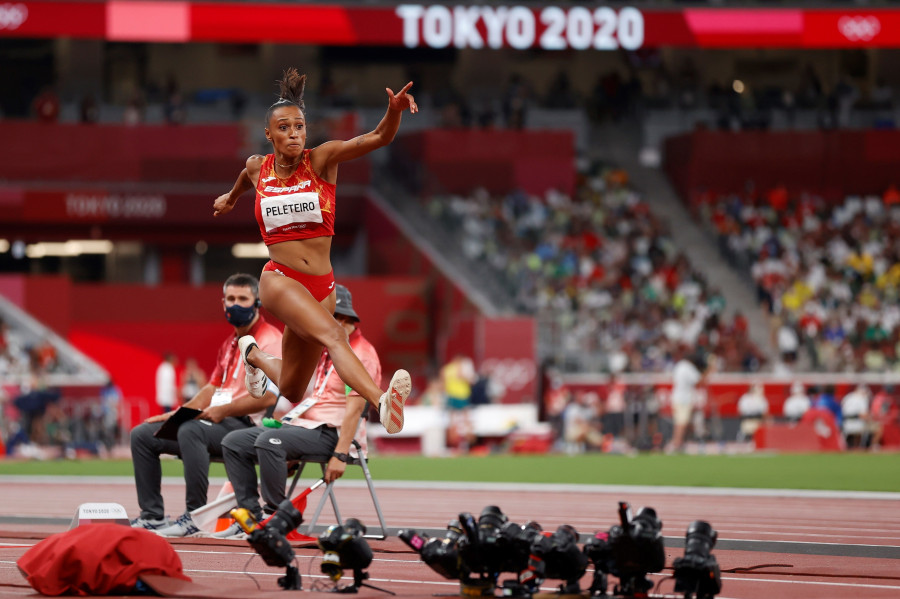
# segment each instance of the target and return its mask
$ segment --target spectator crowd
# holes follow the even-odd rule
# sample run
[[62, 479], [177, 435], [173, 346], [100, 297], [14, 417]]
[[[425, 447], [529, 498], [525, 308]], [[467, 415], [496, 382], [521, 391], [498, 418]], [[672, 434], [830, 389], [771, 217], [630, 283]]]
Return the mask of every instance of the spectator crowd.
[[469, 196], [434, 196], [426, 207], [434, 219], [456, 229], [460, 252], [471, 261], [488, 264], [505, 287], [517, 311], [538, 316], [541, 342], [563, 370], [619, 372], [668, 372], [684, 354], [697, 348], [720, 357], [723, 371], [758, 371], [765, 359], [748, 339], [746, 319], [740, 314], [725, 318], [725, 298], [673, 243], [665, 224], [657, 218], [629, 183], [628, 175], [623, 169], [609, 168], [582, 176], [573, 197], [553, 190], [540, 197], [517, 191], [495, 196], [480, 188]]
[[760, 194], [751, 183], [740, 193], [718, 195], [701, 192], [694, 197], [693, 206], [716, 235], [720, 249], [734, 265], [752, 277], [760, 301], [771, 316], [771, 331], [786, 369], [832, 372], [900, 372], [900, 305], [900, 194], [893, 185], [880, 196], [848, 196], [839, 204], [830, 204], [812, 192], [790, 193], [781, 185]]

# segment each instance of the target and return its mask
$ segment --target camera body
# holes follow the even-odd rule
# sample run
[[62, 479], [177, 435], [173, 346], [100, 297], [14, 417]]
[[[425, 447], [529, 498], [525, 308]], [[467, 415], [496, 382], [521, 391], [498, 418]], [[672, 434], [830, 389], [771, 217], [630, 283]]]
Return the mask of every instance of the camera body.
[[302, 515], [290, 501], [286, 499], [279, 506], [277, 510], [264, 526], [259, 525], [247, 509], [239, 508], [231, 511], [231, 514], [248, 535], [247, 541], [262, 558], [267, 565], [277, 567], [288, 567], [295, 558], [295, 554], [285, 535], [296, 529], [302, 522]]
[[457, 520], [451, 521], [444, 536], [431, 538], [414, 530], [401, 530], [399, 536], [408, 546], [417, 551], [428, 566], [445, 578], [460, 580], [463, 595], [492, 596], [501, 572], [511, 572], [517, 577], [503, 582], [504, 596], [528, 596], [536, 592], [544, 578], [560, 578], [566, 581], [569, 587], [576, 584], [585, 571], [588, 559], [578, 548], [578, 534], [572, 526], [562, 525], [552, 534], [544, 533], [540, 525], [533, 521], [522, 525], [509, 521], [498, 507], [489, 505], [483, 509], [477, 520], [470, 512], [460, 513]]
[[354, 573], [362, 571], [371, 564], [373, 557], [371, 548], [363, 537], [366, 533], [366, 526], [354, 518], [348, 518], [343, 525], [332, 525], [318, 537], [317, 544], [324, 553], [323, 560], [321, 564], [321, 572], [336, 582], [342, 577], [344, 569], [352, 569]]
[[699, 599], [710, 599], [720, 592], [722, 587], [720, 569], [716, 559], [710, 553], [717, 540], [717, 533], [708, 522], [698, 520], [691, 523], [686, 531], [684, 556], [676, 559], [673, 564], [675, 581], [675, 592], [683, 593], [686, 598], [695, 597]]
[[476, 523], [471, 514], [462, 512], [459, 516], [460, 525], [465, 535], [465, 542], [461, 542], [459, 549], [463, 572], [496, 577], [501, 572], [510, 572], [519, 573], [527, 568], [532, 543], [541, 533], [541, 527], [533, 521], [521, 526], [508, 520], [499, 507], [489, 505], [483, 509]]
[[286, 590], [298, 590], [302, 588], [301, 578], [298, 570], [292, 563], [295, 558], [295, 554], [286, 536], [290, 532], [296, 529], [302, 522], [302, 515], [290, 500], [286, 499], [279, 506], [277, 510], [265, 525], [259, 525], [249, 511], [244, 508], [233, 509], [230, 513], [248, 535], [247, 541], [262, 558], [267, 565], [286, 568], [286, 574], [278, 579], [279, 586]]
[[615, 568], [612, 553], [609, 544], [609, 535], [605, 532], [597, 532], [594, 537], [590, 538], [583, 546], [583, 552], [586, 557], [594, 566], [594, 572], [591, 586], [589, 590], [591, 596], [606, 596], [608, 585], [608, 574]]
[[535, 537], [531, 544], [528, 562], [528, 570], [534, 576], [533, 590], [536, 591], [540, 583], [547, 578], [560, 579], [566, 583], [559, 589], [566, 594], [579, 592], [579, 581], [586, 571], [588, 559], [582, 550], [577, 545], [579, 537], [577, 530], [572, 526], [564, 524], [558, 527], [556, 531], [551, 534], [541, 534]]
[[453, 520], [448, 524], [447, 529], [443, 537], [429, 537], [423, 533], [419, 533], [411, 529], [401, 530], [398, 534], [399, 538], [411, 548], [419, 553], [424, 563], [440, 575], [448, 579], [459, 579], [461, 575], [461, 567], [458, 546], [459, 541], [464, 535], [458, 520]]
[[[617, 594], [630, 595], [647, 592], [653, 584], [646, 578], [646, 574], [661, 571], [665, 566], [665, 555], [664, 544], [661, 532], [662, 524], [653, 508], [643, 507], [632, 519], [630, 508], [627, 502], [619, 502], [620, 524], [611, 526], [605, 539], [599, 533], [585, 547], [585, 551], [598, 570], [618, 577], [620, 582], [616, 589]], [[592, 592], [603, 583], [595, 577]]]

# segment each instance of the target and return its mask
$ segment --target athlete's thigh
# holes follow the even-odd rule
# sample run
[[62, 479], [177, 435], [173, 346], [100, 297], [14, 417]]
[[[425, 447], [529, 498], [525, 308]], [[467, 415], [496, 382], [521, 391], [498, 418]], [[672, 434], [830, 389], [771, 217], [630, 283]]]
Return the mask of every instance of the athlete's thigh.
[[330, 331], [339, 326], [333, 318], [336, 296], [334, 291], [319, 304], [302, 284], [288, 277], [269, 271], [262, 273], [260, 280], [260, 298], [264, 306], [286, 325], [286, 330], [290, 329], [299, 337], [307, 339], [320, 339]]
[[286, 326], [282, 339], [282, 356], [283, 364], [279, 383], [282, 394], [294, 403], [300, 402], [314, 373], [322, 352], [323, 346], [315, 341], [302, 338]]

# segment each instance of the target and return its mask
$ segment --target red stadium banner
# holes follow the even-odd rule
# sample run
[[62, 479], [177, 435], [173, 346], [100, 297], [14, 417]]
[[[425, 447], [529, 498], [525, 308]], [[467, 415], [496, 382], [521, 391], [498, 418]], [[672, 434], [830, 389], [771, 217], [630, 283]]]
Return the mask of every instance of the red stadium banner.
[[99, 2], [18, 2], [0, 3], [0, 37], [50, 38], [63, 37], [98, 39], [104, 39], [106, 35], [106, 4]]
[[802, 47], [810, 48], [859, 47], [865, 46], [880, 47], [900, 47], [900, 10], [874, 11], [821, 11], [804, 11], [804, 26]]
[[108, 0], [104, 2], [52, 2], [30, 1], [0, 3], [0, 37], [52, 38], [62, 37], [152, 42], [288, 43], [293, 44], [352, 46], [403, 46], [411, 48], [496, 48], [603, 51], [667, 46], [713, 48], [817, 48], [900, 47], [900, 9], [892, 9], [708, 8], [661, 10], [589, 5], [484, 5], [402, 4], [395, 6], [360, 6], [329, 4], [202, 2], [148, 0]]

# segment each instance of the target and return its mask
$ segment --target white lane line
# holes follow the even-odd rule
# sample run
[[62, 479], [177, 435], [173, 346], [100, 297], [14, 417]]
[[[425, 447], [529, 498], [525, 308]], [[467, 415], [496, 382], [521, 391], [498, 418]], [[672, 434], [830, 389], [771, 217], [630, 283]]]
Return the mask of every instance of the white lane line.
[[752, 542], [757, 541], [769, 544], [781, 543], [792, 544], [802, 543], [805, 545], [811, 545], [815, 546], [820, 545], [824, 546], [859, 547], [878, 549], [898, 549], [900, 547], [891, 545], [854, 544], [821, 542], [810, 543], [806, 542], [779, 540], [767, 540], [763, 541], [756, 539], [723, 539], [719, 538], [718, 542], [729, 540], [727, 541]]
[[[259, 555], [255, 552], [243, 551], [225, 551], [203, 550], [188, 550], [176, 549], [176, 553], [183, 554], [221, 555]], [[411, 563], [425, 563], [418, 559], [399, 559], [373, 558], [373, 562], [388, 562]], [[322, 556], [318, 554], [314, 555], [305, 555], [301, 554], [296, 556], [299, 559], [321, 559]]]
[[722, 580], [729, 580], [749, 582], [766, 582], [771, 583], [794, 584], [829, 586], [841, 587], [864, 588], [894, 590], [900, 590], [900, 586], [888, 585], [865, 584], [859, 583], [842, 583], [836, 582], [814, 581], [787, 580], [754, 578], [746, 578], [727, 576], [722, 576]]
[[[723, 581], [729, 580], [747, 582], [759, 582], [789, 584], [798, 584], [816, 586], [862, 588], [893, 590], [900, 590], [900, 586], [856, 583], [847, 583], [820, 581], [807, 581], [736, 577], [732, 576], [722, 576]], [[458, 581], [428, 581], [404, 579], [390, 579], [370, 578], [372, 582], [410, 584], [425, 584], [443, 586], [459, 586]], [[185, 570], [185, 572], [191, 572], [211, 574], [243, 574], [265, 576], [283, 576], [283, 572], [240, 572], [225, 570]], [[303, 574], [303, 577], [312, 578], [328, 579], [328, 576], [313, 574]], [[551, 587], [546, 590], [556, 590]]]
[[[768, 489], [661, 486], [580, 484], [562, 483], [531, 483], [408, 481], [378, 480], [378, 487], [388, 489], [421, 489], [439, 491], [482, 491], [543, 492], [559, 494], [574, 493], [625, 493], [649, 495], [661, 495], [770, 497], [849, 499], [873, 499], [900, 500], [900, 492], [786, 489]], [[6, 482], [48, 484], [70, 483], [93, 485], [102, 484], [134, 486], [134, 479], [130, 476], [29, 475], [0, 475], [0, 483]], [[341, 482], [342, 487], [365, 487], [365, 480], [347, 480]], [[179, 477], [164, 477], [162, 483], [184, 485], [183, 479]], [[211, 485], [225, 484], [226, 478], [214, 477], [209, 480]]]
[[[830, 534], [824, 533], [820, 534], [810, 533], [795, 533], [780, 531], [772, 531], [772, 532], [752, 530], [723, 530], [718, 528], [718, 533], [736, 534], [778, 536], [807, 537], [814, 537], [834, 538], [835, 534]], [[878, 536], [854, 535], [869, 540], [885, 540], [900, 541], [900, 537], [896, 536]], [[855, 545], [852, 543], [834, 543], [844, 545]], [[719, 540], [725, 540], [720, 535]]]

